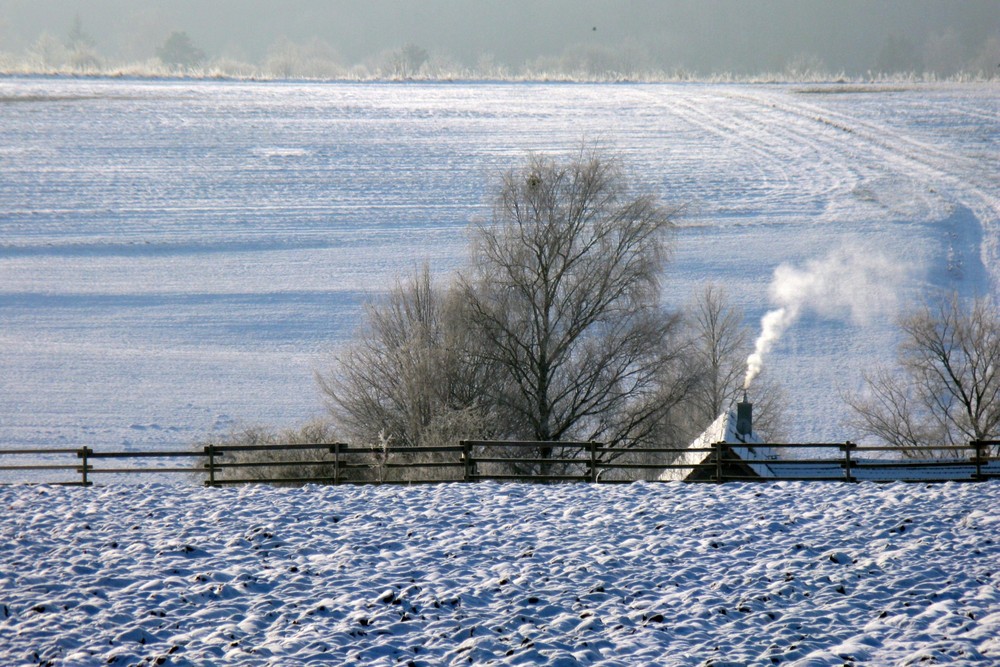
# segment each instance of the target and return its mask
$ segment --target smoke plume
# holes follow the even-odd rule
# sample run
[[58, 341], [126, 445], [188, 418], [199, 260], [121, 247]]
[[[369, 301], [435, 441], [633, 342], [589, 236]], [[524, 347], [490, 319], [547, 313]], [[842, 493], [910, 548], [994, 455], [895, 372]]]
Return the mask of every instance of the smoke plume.
[[784, 333], [805, 312], [812, 312], [825, 318], [848, 321], [863, 326], [875, 316], [891, 314], [895, 309], [896, 291], [904, 276], [902, 267], [883, 256], [867, 253], [853, 246], [845, 246], [831, 252], [826, 258], [808, 261], [803, 269], [787, 264], [778, 265], [769, 288], [769, 299], [776, 307], [765, 314], [761, 321], [761, 332], [755, 343], [755, 351], [747, 358], [747, 372], [743, 387], [747, 389], [761, 371], [765, 357]]

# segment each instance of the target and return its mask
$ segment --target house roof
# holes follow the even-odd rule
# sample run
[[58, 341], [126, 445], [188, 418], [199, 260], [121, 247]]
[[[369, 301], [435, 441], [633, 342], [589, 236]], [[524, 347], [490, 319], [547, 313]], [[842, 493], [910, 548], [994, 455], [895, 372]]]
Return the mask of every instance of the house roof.
[[[736, 429], [737, 415], [735, 410], [729, 410], [720, 415], [700, 436], [691, 442], [687, 450], [674, 463], [678, 465], [693, 466], [705, 463], [713, 457], [710, 452], [700, 450], [708, 449], [719, 442], [728, 443], [730, 452], [744, 461], [753, 472], [761, 477], [776, 477], [769, 465], [778, 458], [772, 449], [763, 444], [755, 432], [743, 435], [739, 434]], [[693, 467], [682, 467], [666, 470], [660, 477], [660, 481], [684, 481], [697, 469]]]

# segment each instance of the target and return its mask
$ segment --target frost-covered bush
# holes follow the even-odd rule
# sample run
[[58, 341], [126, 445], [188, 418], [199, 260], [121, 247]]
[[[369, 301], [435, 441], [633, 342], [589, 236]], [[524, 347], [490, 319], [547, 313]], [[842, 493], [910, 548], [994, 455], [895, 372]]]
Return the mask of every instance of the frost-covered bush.
[[[326, 448], [308, 449], [279, 449], [282, 445], [305, 444], [332, 444], [337, 442], [333, 428], [329, 422], [319, 420], [310, 422], [298, 429], [278, 431], [266, 426], [250, 425], [237, 428], [225, 436], [214, 438], [198, 444], [198, 448], [235, 446], [244, 447], [272, 446], [277, 449], [217, 452], [214, 459], [216, 465], [215, 478], [216, 482], [279, 480], [290, 480], [281, 485], [299, 485], [306, 481], [318, 483], [332, 482], [334, 478], [333, 457]], [[242, 467], [227, 467], [238, 463]], [[208, 464], [207, 456], [202, 463]]]
[[[439, 467], [431, 464], [459, 461], [458, 452], [438, 452], [400, 451], [391, 435], [383, 430], [368, 442], [341, 443], [331, 422], [316, 419], [299, 428], [280, 431], [261, 425], [250, 425], [237, 428], [226, 435], [199, 443], [197, 447], [207, 453], [200, 463], [207, 468], [209, 460], [206, 448], [246, 447], [254, 449], [231, 451], [222, 450], [214, 453], [215, 483], [264, 482], [280, 486], [299, 486], [304, 484], [363, 483], [405, 483], [410, 482], [462, 480], [462, 470], [458, 467]], [[425, 444], [456, 445], [455, 433], [462, 432], [473, 416], [459, 411], [447, 419], [442, 419], [430, 426]], [[295, 445], [322, 445], [315, 448], [302, 449], [287, 447]]]

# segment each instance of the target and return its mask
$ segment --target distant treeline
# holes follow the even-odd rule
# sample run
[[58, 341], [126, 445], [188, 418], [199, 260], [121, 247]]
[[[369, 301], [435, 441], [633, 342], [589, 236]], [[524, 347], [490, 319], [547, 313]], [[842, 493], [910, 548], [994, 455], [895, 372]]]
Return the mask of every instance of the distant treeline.
[[525, 55], [515, 61], [486, 51], [460, 58], [439, 45], [433, 49], [413, 41], [358, 57], [345, 56], [335, 43], [316, 37], [298, 41], [284, 36], [274, 41], [258, 56], [232, 56], [227, 49], [215, 54], [184, 31], [171, 31], [126, 56], [113, 54], [88, 32], [79, 16], [74, 17], [63, 37], [44, 31], [34, 41], [15, 50], [4, 50], [0, 41], [0, 73], [22, 75], [179, 76], [209, 78], [355, 80], [459, 80], [604, 81], [720, 81], [763, 82], [992, 80], [1000, 77], [1000, 31], [972, 42], [950, 27], [924, 36], [921, 41], [891, 33], [863, 62], [849, 64], [807, 49], [781, 54], [760, 51], [752, 57], [733, 59], [719, 53], [685, 57], [658, 43], [627, 38], [617, 41], [582, 40], [554, 47], [549, 55]]

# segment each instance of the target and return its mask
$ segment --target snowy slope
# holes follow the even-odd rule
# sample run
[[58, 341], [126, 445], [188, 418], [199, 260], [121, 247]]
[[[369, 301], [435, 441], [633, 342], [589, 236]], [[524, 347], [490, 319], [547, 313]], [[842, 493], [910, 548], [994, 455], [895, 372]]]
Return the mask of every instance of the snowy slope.
[[17, 486], [1, 488], [0, 555], [0, 663], [7, 665], [407, 664], [662, 665], [980, 665], [1000, 662], [1000, 483], [933, 486], [808, 484], [726, 485], [637, 484], [626, 486], [445, 485], [421, 488], [193, 489], [177, 485], [80, 489]]
[[[905, 304], [925, 286], [955, 288], [968, 295], [993, 289], [999, 264], [1000, 91], [996, 84], [918, 85], [902, 88], [773, 85], [327, 84], [35, 79], [0, 79], [0, 448], [86, 444], [132, 448], [186, 444], [239, 421], [292, 425], [323, 411], [312, 373], [324, 369], [357, 325], [362, 302], [426, 260], [444, 273], [465, 261], [465, 228], [488, 213], [486, 186], [499, 170], [517, 163], [526, 151], [571, 152], [587, 139], [619, 152], [644, 186], [686, 209], [665, 280], [667, 302], [681, 305], [706, 280], [724, 283], [754, 322], [767, 310], [771, 275], [782, 262], [800, 266], [846, 244], [861, 259], [876, 251], [907, 268], [908, 279], [879, 287]], [[845, 440], [836, 390], [857, 385], [861, 369], [891, 356], [896, 338], [886, 313], [855, 324], [807, 312], [775, 347], [766, 367], [789, 391], [792, 436], [805, 440]]]

